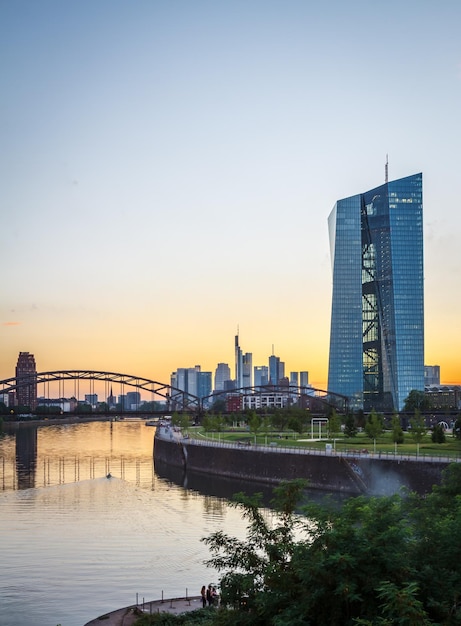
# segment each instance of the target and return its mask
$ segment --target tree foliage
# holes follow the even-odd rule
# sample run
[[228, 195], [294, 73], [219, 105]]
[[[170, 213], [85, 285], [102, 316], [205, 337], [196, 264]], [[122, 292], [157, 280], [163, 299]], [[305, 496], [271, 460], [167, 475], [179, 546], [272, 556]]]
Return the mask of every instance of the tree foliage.
[[370, 439], [376, 440], [383, 431], [383, 423], [382, 418], [373, 408], [369, 415], [364, 428], [365, 432]]
[[411, 390], [404, 403], [404, 411], [411, 412], [417, 409], [421, 411], [425, 411], [431, 409], [431, 401], [429, 397], [423, 391], [417, 390]]
[[445, 443], [446, 438], [445, 433], [444, 427], [440, 424], [437, 424], [433, 426], [431, 436], [432, 442], [440, 444]]
[[392, 440], [394, 443], [401, 444], [404, 442], [404, 433], [400, 421], [399, 414], [394, 413], [392, 417], [391, 423], [392, 431]]
[[339, 433], [341, 429], [341, 419], [335, 409], [333, 409], [329, 418], [328, 425], [329, 436], [334, 439]]
[[[461, 534], [461, 466], [453, 463], [445, 472], [443, 482], [424, 498], [414, 494], [402, 494], [386, 497], [358, 497], [349, 499], [339, 508], [310, 502], [303, 507], [304, 517], [298, 513], [304, 485], [302, 480], [284, 484], [277, 489], [274, 505], [278, 514], [274, 524], [260, 507], [261, 501], [258, 497], [248, 498], [241, 493], [235, 503], [248, 521], [246, 540], [238, 540], [219, 531], [204, 539], [212, 555], [207, 563], [222, 573], [220, 584], [223, 603], [234, 610], [217, 610], [214, 624], [292, 626], [306, 624], [311, 626], [396, 625], [425, 626], [431, 624], [454, 626], [461, 623], [461, 543], [457, 539]], [[246, 601], [244, 611], [241, 601], [244, 596]]]
[[356, 436], [357, 434], [357, 427], [352, 413], [348, 413], [346, 416], [345, 420], [344, 429], [344, 436], [347, 438], [352, 438]]

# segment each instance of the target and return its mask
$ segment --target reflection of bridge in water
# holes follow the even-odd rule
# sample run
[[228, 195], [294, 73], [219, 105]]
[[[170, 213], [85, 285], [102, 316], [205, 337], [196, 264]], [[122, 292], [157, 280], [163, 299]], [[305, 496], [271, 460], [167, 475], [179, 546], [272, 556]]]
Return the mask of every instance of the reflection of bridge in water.
[[13, 377], [0, 381], [0, 395], [15, 392], [20, 388], [43, 385], [43, 397], [49, 398], [49, 387], [57, 383], [59, 398], [65, 398], [65, 384], [72, 381], [70, 393], [79, 401], [82, 387], [89, 388], [89, 394], [93, 396], [95, 384], [104, 385], [105, 398], [109, 397], [114, 385], [120, 389], [120, 396], [124, 396], [126, 387], [149, 393], [151, 401], [161, 401], [165, 408], [158, 413], [185, 411], [201, 415], [213, 401], [230, 397], [240, 399], [243, 409], [244, 399], [250, 396], [255, 400], [254, 406], [265, 408], [263, 398], [277, 395], [287, 397], [289, 406], [299, 404], [304, 408], [319, 412], [327, 406], [333, 406], [343, 414], [349, 410], [349, 399], [345, 396], [317, 388], [286, 385], [270, 385], [247, 387], [216, 392], [206, 397], [199, 397], [168, 384], [137, 376], [112, 372], [87, 370], [57, 370], [38, 373], [32, 376], [19, 378]]
[[107, 477], [107, 475], [133, 483], [137, 486], [152, 487], [154, 476], [153, 460], [152, 455], [116, 454], [103, 453], [98, 455], [72, 454], [62, 454], [54, 455], [38, 451], [38, 426], [27, 424], [21, 425], [10, 433], [14, 435], [14, 442], [11, 441], [9, 446], [4, 443], [0, 457], [0, 490], [5, 491], [54, 486]]

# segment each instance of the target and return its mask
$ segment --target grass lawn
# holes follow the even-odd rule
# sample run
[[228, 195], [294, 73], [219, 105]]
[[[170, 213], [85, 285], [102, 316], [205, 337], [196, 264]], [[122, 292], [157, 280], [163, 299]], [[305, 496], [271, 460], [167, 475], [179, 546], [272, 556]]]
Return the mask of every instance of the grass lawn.
[[[326, 438], [312, 440], [310, 428], [308, 431], [299, 435], [293, 431], [279, 432], [272, 431], [266, 434], [259, 432], [256, 438], [256, 444], [261, 445], [274, 443], [282, 447], [303, 447], [324, 450], [327, 443], [332, 444], [337, 451], [360, 450], [366, 450], [371, 453], [376, 452], [395, 454], [416, 455], [417, 446], [410, 433], [404, 432], [404, 442], [395, 446], [391, 432], [385, 432], [374, 442], [363, 432], [352, 438], [344, 437], [341, 433], [334, 440]], [[188, 432], [189, 436], [205, 440], [251, 444], [255, 444], [255, 436], [246, 427], [230, 429], [220, 432], [206, 432], [200, 427], [193, 427]], [[456, 457], [461, 456], [461, 441], [452, 437], [451, 433], [446, 433], [446, 443], [438, 444], [432, 442], [430, 433], [427, 433], [419, 445], [419, 455], [432, 456], [451, 456]]]

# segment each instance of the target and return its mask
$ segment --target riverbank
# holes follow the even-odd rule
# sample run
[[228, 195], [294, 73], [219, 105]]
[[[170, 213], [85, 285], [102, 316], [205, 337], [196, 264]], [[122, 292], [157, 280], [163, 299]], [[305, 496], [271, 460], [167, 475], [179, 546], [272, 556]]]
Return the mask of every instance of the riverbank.
[[214, 474], [229, 478], [234, 478], [271, 484], [302, 478], [307, 479], [309, 488], [325, 491], [333, 491], [349, 495], [391, 495], [404, 488], [421, 494], [430, 493], [434, 484], [440, 484], [443, 470], [454, 460], [449, 458], [420, 458], [397, 454], [392, 455], [359, 451], [340, 452], [329, 449], [322, 450], [254, 445], [243, 446], [239, 444], [200, 440], [184, 437], [179, 430], [159, 425], [154, 438], [154, 453], [155, 459], [181, 469]]
[[[3, 430], [6, 432], [13, 432], [22, 427], [35, 426], [48, 426], [85, 423], [94, 422], [108, 422], [119, 421], [119, 419], [112, 416], [101, 415], [97, 416], [85, 416], [81, 417], [77, 416], [69, 416], [57, 418], [32, 419], [11, 421], [7, 420], [3, 421]], [[140, 420], [143, 418], [133, 418]]]
[[86, 623], [85, 626], [122, 626], [133, 626], [138, 619], [144, 614], [168, 613], [177, 615], [202, 608], [201, 596], [195, 596], [189, 598], [183, 597], [164, 600], [158, 600], [137, 605], [134, 605], [119, 609], [109, 613], [104, 614]]

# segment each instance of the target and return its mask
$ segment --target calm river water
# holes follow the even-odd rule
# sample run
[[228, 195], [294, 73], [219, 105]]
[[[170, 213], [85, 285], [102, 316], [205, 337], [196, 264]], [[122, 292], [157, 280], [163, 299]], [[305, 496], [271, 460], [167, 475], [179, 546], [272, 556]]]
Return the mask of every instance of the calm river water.
[[[139, 602], [184, 595], [199, 595], [201, 584], [218, 581], [218, 574], [203, 564], [208, 555], [201, 538], [219, 529], [238, 537], [245, 537], [245, 524], [238, 511], [228, 505], [228, 497], [246, 486], [211, 478], [183, 476], [181, 472], [153, 465], [153, 438], [155, 429], [140, 421], [119, 421], [34, 427], [25, 425], [0, 439], [0, 626], [82, 626], [92, 619], [109, 611]], [[105, 478], [110, 471], [112, 479]]]

